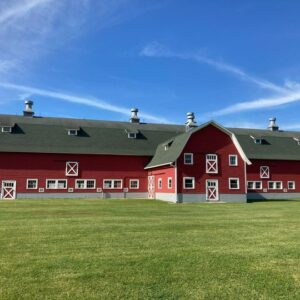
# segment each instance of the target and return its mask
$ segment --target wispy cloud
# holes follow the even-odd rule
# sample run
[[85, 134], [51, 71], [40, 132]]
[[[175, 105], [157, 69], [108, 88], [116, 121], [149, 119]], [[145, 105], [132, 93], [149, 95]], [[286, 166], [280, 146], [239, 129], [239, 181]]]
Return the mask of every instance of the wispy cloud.
[[270, 90], [274, 92], [284, 93], [288, 93], [290, 91], [288, 87], [283, 87], [275, 84], [271, 82], [249, 74], [244, 71], [240, 68], [222, 61], [216, 60], [205, 56], [199, 53], [182, 53], [171, 50], [156, 42], [154, 42], [145, 46], [140, 52], [140, 56], [152, 57], [171, 58], [175, 58], [185, 60], [192, 60], [198, 63], [209, 65], [219, 71], [229, 73], [235, 76], [241, 80], [249, 82], [255, 84], [261, 88]]
[[[8, 89], [13, 90], [27, 94], [34, 95], [38, 95], [46, 97], [64, 101], [92, 107], [104, 110], [122, 114], [122, 115], [129, 116], [130, 112], [129, 108], [113, 105], [103, 100], [91, 97], [86, 97], [78, 96], [67, 93], [58, 92], [34, 87], [14, 84], [5, 82], [0, 82], [0, 87]], [[171, 123], [171, 121], [164, 118], [155, 116], [147, 113], [140, 113], [140, 117], [141, 117], [147, 120], [162, 123]]]

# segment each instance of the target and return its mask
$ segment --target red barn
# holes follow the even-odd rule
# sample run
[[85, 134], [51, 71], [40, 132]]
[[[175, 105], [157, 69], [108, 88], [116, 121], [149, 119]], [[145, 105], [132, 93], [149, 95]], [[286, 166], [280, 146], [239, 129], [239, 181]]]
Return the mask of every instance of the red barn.
[[295, 198], [300, 196], [300, 132], [280, 131], [275, 122], [272, 118], [268, 130], [225, 128], [212, 121], [197, 127], [195, 122], [193, 113], [189, 113], [186, 125], [147, 124], [140, 122], [136, 109], [132, 109], [130, 122], [120, 122], [74, 119], [34, 117], [31, 101], [27, 101], [23, 116], [0, 115], [0, 179], [2, 199], [29, 198], [76, 198], [80, 197], [111, 198], [144, 198], [165, 200], [178, 203], [215, 201], [230, 202], [245, 202], [249, 199], [277, 199]]

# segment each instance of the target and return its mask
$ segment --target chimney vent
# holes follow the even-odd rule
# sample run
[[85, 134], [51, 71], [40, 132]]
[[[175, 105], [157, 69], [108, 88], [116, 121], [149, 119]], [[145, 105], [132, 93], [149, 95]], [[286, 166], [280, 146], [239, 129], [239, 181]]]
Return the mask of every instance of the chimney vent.
[[34, 102], [30, 100], [26, 100], [25, 103], [25, 108], [23, 112], [23, 115], [26, 117], [33, 117], [34, 113], [32, 109], [33, 103]]
[[193, 112], [188, 112], [187, 115], [187, 120], [185, 124], [186, 124], [186, 131], [188, 131], [192, 129], [193, 128], [197, 127], [196, 121], [195, 120], [195, 116]]
[[274, 117], [270, 118], [269, 119], [269, 124], [268, 129], [271, 131], [278, 131], [279, 129], [279, 128], [276, 124], [276, 118]]
[[136, 108], [132, 108], [131, 111], [131, 115], [130, 122], [133, 123], [139, 123], [140, 121], [139, 117], [138, 116], [138, 109]]

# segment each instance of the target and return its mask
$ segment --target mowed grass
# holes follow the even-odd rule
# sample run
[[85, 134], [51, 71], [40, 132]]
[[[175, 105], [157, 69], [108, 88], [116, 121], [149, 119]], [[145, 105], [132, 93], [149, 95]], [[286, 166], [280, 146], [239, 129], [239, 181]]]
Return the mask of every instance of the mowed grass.
[[300, 299], [300, 201], [282, 201], [242, 204], [183, 204], [179, 205], [150, 200], [30, 200], [0, 201], [0, 299], [257, 299]]

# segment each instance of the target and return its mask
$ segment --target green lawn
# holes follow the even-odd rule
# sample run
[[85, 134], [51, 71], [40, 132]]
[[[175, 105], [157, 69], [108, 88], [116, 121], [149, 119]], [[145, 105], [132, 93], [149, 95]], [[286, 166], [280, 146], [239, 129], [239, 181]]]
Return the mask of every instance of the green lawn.
[[0, 299], [212, 299], [300, 299], [300, 201], [279, 201], [243, 204], [183, 204], [179, 205], [149, 200], [18, 200], [16, 201], [0, 201]]

